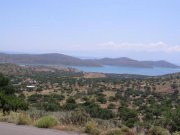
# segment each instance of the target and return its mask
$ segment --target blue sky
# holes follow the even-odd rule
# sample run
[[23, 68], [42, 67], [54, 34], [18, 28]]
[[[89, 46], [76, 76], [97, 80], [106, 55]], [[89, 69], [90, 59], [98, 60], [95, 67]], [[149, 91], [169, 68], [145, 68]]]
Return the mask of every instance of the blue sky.
[[176, 63], [180, 62], [180, 1], [178, 0], [15, 0], [0, 0], [0, 51], [13, 52], [36, 53], [43, 53], [54, 52], [67, 54], [75, 56], [92, 57], [121, 57], [123, 56], [138, 59], [156, 60], [165, 59]]

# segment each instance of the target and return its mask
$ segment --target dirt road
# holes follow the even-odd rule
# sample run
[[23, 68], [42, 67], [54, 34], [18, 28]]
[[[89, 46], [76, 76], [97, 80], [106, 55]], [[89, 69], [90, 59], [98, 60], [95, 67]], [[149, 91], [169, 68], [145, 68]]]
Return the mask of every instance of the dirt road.
[[26, 126], [20, 126], [13, 124], [5, 123], [1, 123], [0, 121], [0, 135], [80, 135], [79, 133], [69, 132], [62, 131], [50, 129], [42, 129], [34, 127]]

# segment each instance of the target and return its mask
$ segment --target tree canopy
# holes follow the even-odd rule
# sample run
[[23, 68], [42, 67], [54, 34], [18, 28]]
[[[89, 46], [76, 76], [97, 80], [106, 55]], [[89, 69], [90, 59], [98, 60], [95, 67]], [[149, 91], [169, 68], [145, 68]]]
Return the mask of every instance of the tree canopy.
[[17, 111], [19, 109], [24, 110], [28, 109], [28, 107], [27, 103], [25, 103], [23, 99], [19, 98], [15, 95], [15, 91], [13, 86], [11, 85], [10, 80], [6, 77], [4, 75], [0, 74], [0, 109], [2, 109], [4, 114], [8, 113], [12, 110], [13, 111]]

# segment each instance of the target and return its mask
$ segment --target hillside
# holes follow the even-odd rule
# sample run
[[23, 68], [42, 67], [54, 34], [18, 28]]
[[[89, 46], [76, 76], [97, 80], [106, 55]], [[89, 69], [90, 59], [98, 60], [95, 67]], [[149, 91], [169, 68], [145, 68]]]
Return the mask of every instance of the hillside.
[[107, 58], [92, 60], [88, 60], [90, 61], [98, 63], [104, 65], [119, 66], [136, 67], [143, 67], [148, 68], [152, 66], [147, 65], [136, 60], [131, 59], [123, 57], [121, 58]]
[[149, 68], [157, 67], [172, 68], [178, 68], [180, 67], [176, 65], [166, 61], [160, 60], [162, 61], [140, 61], [124, 57], [120, 57], [122, 58], [108, 58], [98, 59], [90, 60], [88, 61], [98, 63], [103, 65], [118, 66], [134, 67]]
[[24, 67], [19, 66], [14, 64], [7, 63], [5, 64], [0, 64], [0, 73], [7, 75], [20, 75], [29, 74], [31, 71], [28, 69]]
[[160, 67], [169, 68], [178, 68], [180, 67], [176, 65], [163, 60], [159, 61], [140, 61], [124, 57], [118, 58], [112, 58], [94, 59], [82, 59], [66, 55], [62, 54], [53, 53], [45, 54], [10, 54], [0, 53], [0, 63], [4, 63], [23, 64], [33, 64], [37, 65], [39, 64], [44, 65], [42, 64], [51, 65], [59, 65], [78, 66], [101, 66], [105, 65], [116, 66], [137, 67], [146, 68]]
[[23, 64], [42, 64], [57, 65], [55, 64], [63, 65], [80, 66], [99, 66], [98, 64], [91, 62], [87, 62], [78, 58], [72, 57], [73, 56], [69, 56], [62, 54], [51, 53], [49, 54], [8, 54], [0, 53], [0, 63], [6, 63]]
[[27, 76], [32, 74], [41, 73], [57, 73], [61, 72], [65, 73], [66, 72], [70, 72], [71, 74], [71, 72], [75, 73], [79, 72], [78, 70], [73, 68], [61, 66], [56, 66], [50, 65], [46, 66], [40, 65], [32, 65], [22, 66], [14, 64], [8, 63], [3, 63], [5, 64], [0, 64], [0, 73], [1, 73], [5, 75], [18, 75], [16, 76], [23, 75], [27, 75]]
[[[153, 124], [155, 124], [164, 128], [167, 124], [171, 127], [170, 131], [179, 131], [179, 113], [180, 105], [179, 107], [180, 80], [179, 73], [172, 74], [161, 76], [151, 77], [132, 75], [124, 75], [77, 72], [60, 70], [57, 66], [42, 66], [34, 65], [21, 67], [11, 64], [1, 64], [0, 69], [7, 72], [6, 76], [9, 76], [19, 99], [25, 99], [29, 105], [29, 109], [26, 112], [30, 118], [36, 121], [48, 115], [52, 116], [54, 118], [58, 118], [57, 121], [62, 125], [57, 125], [59, 129], [69, 129], [70, 126], [75, 126], [77, 130], [76, 131], [86, 127], [86, 123], [92, 120], [97, 124], [97, 129], [101, 132], [119, 128], [119, 125], [128, 127], [128, 131], [137, 126], [141, 126], [138, 123], [142, 125], [141, 129], [144, 130], [144, 126], [146, 126], [150, 129]], [[29, 70], [33, 73], [21, 75], [17, 72], [13, 75], [10, 74], [11, 71], [15, 71], [18, 70]], [[1, 115], [1, 118], [6, 120], [5, 116]], [[13, 122], [14, 117], [10, 117]], [[1, 75], [0, 81], [3, 80]], [[108, 134], [99, 134], [102, 135], [110, 135]], [[78, 129], [77, 125], [81, 125]], [[108, 124], [108, 128], [104, 126]], [[139, 135], [137, 134], [130, 134], [133, 135]]]

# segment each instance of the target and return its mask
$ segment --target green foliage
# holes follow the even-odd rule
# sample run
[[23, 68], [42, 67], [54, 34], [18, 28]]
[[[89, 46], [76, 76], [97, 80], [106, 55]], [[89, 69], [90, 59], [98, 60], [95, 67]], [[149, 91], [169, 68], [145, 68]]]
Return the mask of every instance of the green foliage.
[[16, 111], [19, 109], [23, 110], [27, 110], [28, 109], [28, 105], [22, 100], [24, 99], [21, 99], [17, 97], [16, 98], [15, 92], [13, 86], [8, 82], [10, 82], [8, 78], [4, 77], [1, 73], [0, 76], [0, 109], [2, 109], [4, 114], [8, 112], [8, 114], [11, 110]]
[[36, 107], [38, 109], [49, 111], [57, 111], [61, 109], [60, 104], [59, 105], [58, 101], [62, 100], [62, 96], [57, 94], [48, 95], [35, 94], [31, 95], [29, 98], [28, 96], [28, 100], [32, 105], [32, 106]]
[[149, 135], [171, 135], [168, 130], [165, 129], [160, 127], [155, 127], [151, 128], [148, 134]]
[[126, 107], [120, 107], [118, 111], [118, 114], [120, 118], [121, 118], [123, 123], [127, 126], [131, 128], [135, 126], [133, 125], [137, 122], [138, 122], [137, 112], [136, 114], [135, 110], [132, 110]]
[[103, 96], [98, 96], [97, 99], [97, 101], [103, 104], [107, 102], [106, 98]]
[[55, 117], [51, 116], [45, 116], [41, 118], [36, 121], [35, 126], [39, 128], [49, 128], [57, 125], [58, 123], [57, 119]]
[[99, 130], [98, 132], [97, 123], [94, 121], [90, 121], [86, 123], [85, 126], [85, 132], [90, 134], [91, 135], [99, 135]]
[[59, 103], [55, 102], [47, 102], [49, 103], [44, 103], [43, 106], [46, 111], [57, 111], [61, 108], [60, 107]]
[[22, 99], [18, 98], [14, 95], [5, 95], [4, 93], [0, 92], [0, 104], [1, 104], [0, 108], [2, 108], [4, 113], [9, 112], [12, 110], [13, 111], [17, 111], [19, 109], [23, 110], [27, 110], [28, 108], [28, 104], [25, 103]]
[[66, 103], [65, 105], [64, 103], [63, 109], [68, 110], [73, 110], [78, 107], [78, 105], [73, 103]]
[[111, 110], [105, 109], [100, 109], [97, 113], [97, 117], [103, 119], [107, 119], [107, 120], [115, 117], [115, 115]]
[[76, 102], [74, 98], [73, 97], [69, 97], [66, 101], [66, 103], [75, 104]]
[[4, 74], [0, 74], [0, 87], [3, 87], [8, 85], [9, 83], [9, 79], [6, 77], [2, 75]]
[[69, 97], [66, 101], [66, 104], [64, 104], [63, 109], [68, 110], [73, 110], [79, 106], [77, 105], [75, 99], [73, 97]]
[[111, 103], [110, 103], [107, 108], [110, 109], [114, 109], [115, 108], [115, 104]]
[[[0, 109], [4, 108], [7, 112], [11, 110], [15, 111], [22, 108], [27, 108], [27, 104], [22, 104], [20, 103], [27, 99], [31, 109], [35, 109], [33, 117], [31, 118], [36, 119], [49, 114], [57, 116], [58, 120], [67, 124], [82, 125], [88, 121], [88, 115], [93, 118], [100, 121], [100, 125], [104, 128], [116, 128], [125, 125], [131, 128], [138, 124], [140, 119], [142, 123], [141, 127], [145, 127], [160, 126], [168, 130], [172, 133], [176, 131], [180, 131], [180, 122], [179, 107], [180, 103], [179, 96], [179, 73], [174, 77], [171, 75], [158, 77], [130, 76], [123, 76], [107, 74], [105, 78], [83, 78], [83, 73], [73, 73], [60, 71], [54, 72], [41, 72], [25, 75], [11, 76], [11, 81], [6, 77], [0, 76]], [[46, 89], [54, 89], [54, 92], [44, 95], [38, 94], [34, 94], [28, 97], [24, 97], [30, 94], [22, 95], [21, 89], [27, 90], [26, 89], [28, 82], [23, 82], [28, 78], [37, 81], [37, 88], [40, 88], [39, 91]], [[172, 93], [157, 93], [163, 89], [161, 88], [172, 90]], [[18, 114], [16, 119], [11, 116], [1, 118], [4, 119], [8, 119], [12, 117], [12, 122], [18, 118]], [[102, 103], [108, 105], [107, 109], [100, 108]], [[16, 95], [19, 95], [17, 99], [13, 90], [17, 91]], [[116, 105], [122, 106], [117, 111]], [[20, 85], [14, 85], [14, 89], [11, 84], [22, 84]], [[128, 109], [129, 105], [131, 105], [131, 109]], [[82, 102], [75, 102], [77, 101], [84, 101]], [[61, 102], [63, 105], [59, 106]], [[38, 114], [37, 111], [41, 111]]]
[[166, 111], [163, 116], [164, 119], [161, 120], [161, 122], [163, 126], [168, 128], [171, 132], [180, 131], [180, 107], [179, 107], [175, 109], [170, 111]]
[[171, 135], [180, 135], [180, 132], [175, 132]]
[[92, 102], [87, 102], [82, 106], [85, 108], [86, 112], [90, 114], [91, 117], [105, 119], [109, 119], [114, 118], [115, 115], [114, 114], [111, 110], [99, 108], [101, 107], [97, 104]]

